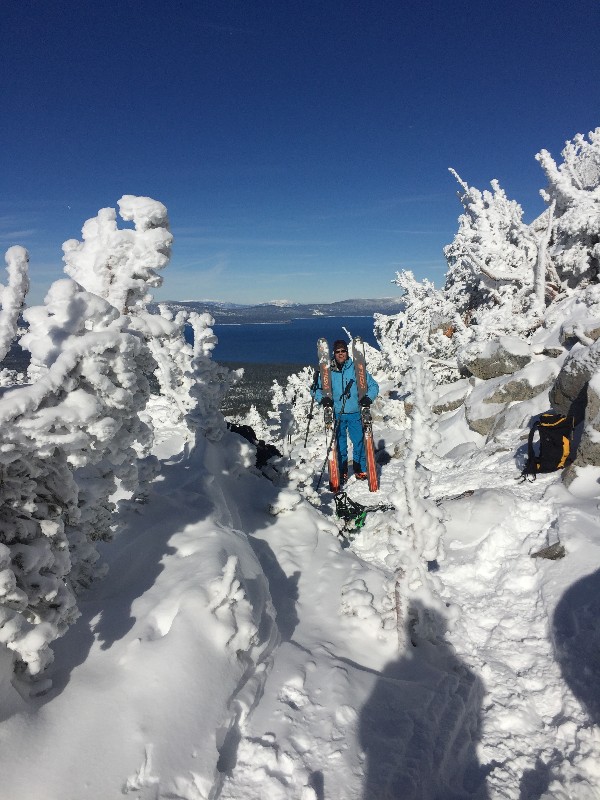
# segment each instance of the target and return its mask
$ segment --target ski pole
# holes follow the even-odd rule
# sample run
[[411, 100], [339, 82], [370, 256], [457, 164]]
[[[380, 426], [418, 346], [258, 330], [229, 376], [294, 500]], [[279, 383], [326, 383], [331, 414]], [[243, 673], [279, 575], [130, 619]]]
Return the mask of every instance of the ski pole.
[[[311, 404], [309, 413], [305, 439], [304, 444], [304, 448], [306, 448], [309, 433], [310, 423], [313, 417], [313, 410], [314, 406], [315, 398], [313, 393], [312, 396]], [[312, 384], [311, 389], [312, 392], [316, 391], [318, 380], [318, 372], [319, 371], [315, 370]]]

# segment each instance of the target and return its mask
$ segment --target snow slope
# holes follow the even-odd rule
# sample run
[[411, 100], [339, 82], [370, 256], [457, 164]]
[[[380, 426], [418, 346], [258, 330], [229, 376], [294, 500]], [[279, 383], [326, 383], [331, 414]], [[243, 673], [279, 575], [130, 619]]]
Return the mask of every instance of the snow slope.
[[[55, 646], [55, 663], [48, 669], [53, 688], [37, 697], [23, 699], [9, 683], [2, 687], [2, 796], [14, 799], [104, 800], [126, 794], [140, 798], [331, 798], [598, 798], [598, 649], [600, 638], [597, 616], [600, 546], [597, 499], [577, 498], [562, 487], [556, 474], [519, 484], [514, 451], [472, 447], [469, 457], [441, 461], [431, 485], [446, 525], [445, 556], [429, 575], [440, 602], [416, 610], [421, 623], [407, 627], [412, 612], [405, 614], [399, 636], [392, 596], [396, 576], [384, 563], [385, 530], [394, 524], [394, 511], [371, 513], [349, 549], [341, 547], [330, 494], [324, 491], [316, 508], [291, 489], [278, 489], [245, 463], [249, 447], [230, 433], [219, 445], [202, 441], [191, 454], [173, 452], [182, 442], [164, 441], [157, 451], [164, 464], [145, 504], [125, 503], [126, 528], [103, 552], [111, 571], [80, 602], [82, 617]], [[559, 537], [568, 552], [563, 560], [533, 559], [530, 554]], [[382, 468], [382, 498], [401, 467], [394, 458]], [[351, 481], [348, 493], [365, 504], [374, 501], [362, 484]]]

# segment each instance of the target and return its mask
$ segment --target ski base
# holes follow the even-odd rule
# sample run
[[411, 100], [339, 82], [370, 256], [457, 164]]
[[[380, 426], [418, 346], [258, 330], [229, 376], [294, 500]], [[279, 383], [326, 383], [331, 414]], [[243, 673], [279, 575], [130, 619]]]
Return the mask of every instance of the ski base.
[[[363, 438], [366, 460], [368, 482], [369, 492], [377, 492], [379, 488], [378, 483], [372, 427], [372, 421], [370, 412], [368, 408], [361, 408], [361, 419], [363, 430]], [[366, 362], [364, 352], [364, 344], [360, 336], [353, 337], [352, 348], [352, 353], [355, 370], [359, 400], [367, 395], [367, 385]]]
[[[329, 488], [335, 495], [340, 489], [340, 473], [338, 460], [336, 443], [334, 441], [335, 430], [333, 412], [331, 408], [324, 408], [324, 419], [326, 434], [326, 440], [330, 438], [330, 441], [327, 459], [329, 482]], [[317, 343], [317, 350], [322, 396], [332, 399], [332, 390], [330, 366], [329, 345], [325, 338], [320, 338]]]

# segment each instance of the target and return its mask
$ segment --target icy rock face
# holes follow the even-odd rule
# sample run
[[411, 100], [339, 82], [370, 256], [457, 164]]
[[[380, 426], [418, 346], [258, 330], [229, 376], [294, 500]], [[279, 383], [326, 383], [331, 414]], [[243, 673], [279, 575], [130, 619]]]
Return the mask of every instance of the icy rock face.
[[585, 423], [574, 466], [584, 466], [589, 465], [600, 466], [600, 372], [590, 379], [587, 389], [587, 404], [585, 412]]
[[586, 387], [591, 377], [600, 367], [600, 341], [588, 347], [579, 347], [570, 354], [559, 373], [550, 393], [550, 402], [557, 411], [564, 414], [571, 413], [580, 421], [583, 417], [586, 400]]
[[477, 377], [486, 380], [512, 373], [528, 364], [531, 359], [531, 349], [527, 343], [515, 337], [503, 336], [496, 340], [473, 342], [462, 349], [458, 355], [459, 366], [464, 370]]

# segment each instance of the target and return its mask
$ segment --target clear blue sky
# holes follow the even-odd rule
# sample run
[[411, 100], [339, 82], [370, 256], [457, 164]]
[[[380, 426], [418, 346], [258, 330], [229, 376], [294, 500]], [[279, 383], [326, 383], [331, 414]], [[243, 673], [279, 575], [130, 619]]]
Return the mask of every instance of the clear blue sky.
[[0, 192], [0, 245], [23, 244], [31, 251], [32, 301], [39, 302], [51, 281], [62, 276], [62, 241], [79, 236], [83, 221], [124, 194], [152, 195], [168, 207], [176, 244], [159, 299], [213, 299], [248, 302], [282, 299], [309, 301], [394, 295], [398, 290], [390, 282], [399, 268], [407, 268], [440, 284], [446, 271], [441, 248], [452, 240], [461, 208], [448, 167], [454, 167], [468, 183], [483, 189], [496, 177], [510, 197], [522, 203], [528, 222], [544, 209], [538, 193], [545, 181], [534, 154], [545, 147], [558, 159], [566, 139], [600, 126], [599, 0], [470, 0], [376, 0], [357, 2], [334, 0], [135, 0], [4, 0], [0, 11], [2, 103]]

